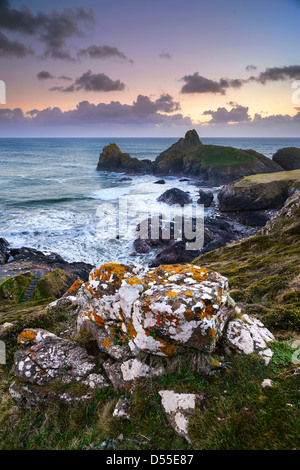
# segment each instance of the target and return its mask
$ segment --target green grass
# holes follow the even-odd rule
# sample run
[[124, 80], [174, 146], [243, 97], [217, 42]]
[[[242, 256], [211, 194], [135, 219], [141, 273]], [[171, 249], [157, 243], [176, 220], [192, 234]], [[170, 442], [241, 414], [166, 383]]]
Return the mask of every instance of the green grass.
[[202, 160], [204, 166], [212, 166], [217, 167], [237, 165], [245, 164], [250, 163], [255, 159], [251, 154], [244, 150], [238, 149], [231, 147], [227, 147], [211, 145], [204, 145], [198, 148], [196, 152], [191, 154], [196, 158]]
[[61, 297], [67, 289], [69, 281], [69, 277], [63, 270], [56, 268], [48, 274], [38, 281], [36, 286], [31, 300], [38, 301], [48, 299], [53, 299]]
[[3, 281], [0, 285], [0, 305], [4, 303], [4, 304], [11, 303], [20, 303], [22, 300], [27, 290], [31, 283], [34, 279], [34, 275], [29, 272], [10, 277]]
[[[227, 449], [293, 449], [299, 447], [299, 380], [295, 374], [296, 367], [291, 361], [293, 349], [284, 343], [276, 342], [271, 346], [275, 353], [270, 365], [266, 367], [261, 358], [255, 355], [245, 356], [232, 356], [226, 359], [226, 369], [211, 376], [200, 376], [187, 366], [159, 378], [145, 380], [138, 385], [133, 394], [131, 420], [112, 418], [112, 412], [120, 395], [111, 388], [96, 392], [89, 403], [79, 405], [65, 406], [55, 403], [43, 408], [36, 407], [32, 410], [16, 409], [6, 389], [11, 379], [2, 377], [0, 384], [2, 392], [2, 402], [0, 406], [0, 435], [1, 449], [55, 449], [85, 449], [91, 446], [97, 450], [108, 438], [117, 440], [118, 435], [123, 434], [124, 440], [117, 443], [116, 449], [148, 450]], [[205, 406], [197, 409], [190, 422], [189, 432], [192, 441], [189, 445], [184, 439], [177, 436], [169, 425], [162, 407], [158, 392], [164, 389], [171, 389], [179, 393], [199, 393], [205, 396]], [[260, 385], [266, 377], [273, 381], [273, 388], [264, 388]]]
[[283, 181], [287, 180], [294, 181], [298, 183], [300, 182], [300, 170], [292, 170], [290, 171], [283, 171], [279, 172], [271, 173], [260, 174], [247, 176], [242, 179], [236, 183], [235, 183], [234, 187], [247, 187], [253, 184], [269, 183]]

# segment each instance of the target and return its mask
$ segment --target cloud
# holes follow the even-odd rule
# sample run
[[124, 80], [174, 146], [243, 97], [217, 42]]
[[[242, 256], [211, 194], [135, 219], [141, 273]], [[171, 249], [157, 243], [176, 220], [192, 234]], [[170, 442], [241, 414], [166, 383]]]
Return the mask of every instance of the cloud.
[[160, 58], [169, 60], [172, 59], [172, 55], [169, 53], [164, 51], [163, 50], [159, 56]]
[[76, 79], [75, 84], [76, 89], [78, 90], [82, 89], [86, 91], [102, 91], [106, 92], [113, 91], [121, 91], [125, 89], [125, 84], [119, 80], [113, 80], [104, 73], [93, 74], [90, 70], [85, 72], [82, 76]]
[[57, 77], [57, 79], [67, 81], [72, 81], [72, 78], [64, 75], [60, 75], [62, 76]]
[[63, 12], [58, 12], [54, 10], [49, 13], [37, 12], [35, 15], [26, 5], [19, 10], [12, 8], [8, 0], [1, 0], [0, 5], [0, 27], [7, 30], [25, 35], [25, 36], [32, 37], [42, 42], [45, 46], [45, 50], [42, 57], [49, 57], [67, 60], [73, 60], [69, 51], [65, 48], [66, 44], [66, 40], [72, 37], [79, 37], [83, 35], [81, 28], [81, 24], [91, 24], [94, 20], [94, 15], [92, 10], [86, 10], [82, 8], [64, 10]]
[[245, 80], [237, 79], [224, 79], [222, 78], [218, 81], [211, 80], [199, 75], [197, 71], [193, 75], [185, 75], [181, 80], [185, 82], [185, 85], [182, 87], [181, 92], [186, 94], [195, 93], [211, 93], [215, 94], [219, 93], [225, 95], [227, 88], [240, 88], [243, 84]]
[[18, 41], [14, 41], [9, 39], [1, 32], [0, 33], [0, 56], [3, 57], [8, 57], [23, 58], [30, 55], [33, 55], [33, 51], [31, 48], [24, 45]]
[[229, 123], [235, 123], [246, 122], [251, 120], [250, 116], [248, 112], [250, 108], [239, 105], [236, 103], [231, 103], [234, 105], [230, 111], [223, 107], [219, 107], [216, 111], [208, 110], [202, 113], [205, 115], [209, 115], [211, 116], [210, 124]]
[[[202, 76], [197, 71], [192, 75], [186, 75], [179, 80], [186, 82], [181, 89], [181, 93], [191, 94], [194, 93], [209, 93], [225, 95], [227, 90], [231, 88], [239, 89], [244, 85], [250, 82], [254, 82], [265, 85], [267, 82], [282, 81], [290, 79], [300, 79], [300, 65], [293, 65], [289, 66], [268, 68], [257, 76], [252, 76], [247, 79], [234, 79], [222, 78], [218, 81], [212, 80]], [[252, 65], [246, 67], [247, 71], [256, 69], [256, 67]]]
[[257, 67], [255, 65], [251, 64], [247, 65], [245, 69], [249, 72], [257, 70]]
[[300, 78], [300, 65], [290, 65], [292, 66], [277, 67], [267, 68], [264, 72], [260, 73], [258, 77], [250, 77], [250, 81], [255, 81], [264, 85], [268, 82], [273, 81], [271, 82], [278, 81], [283, 81], [287, 79], [295, 79]]
[[55, 78], [50, 72], [46, 71], [42, 70], [44, 71], [39, 72], [37, 75], [38, 80], [45, 81], [43, 80], [53, 79]]
[[151, 101], [149, 97], [142, 95], [138, 95], [137, 99], [134, 103], [134, 108], [137, 113], [146, 114], [154, 114], [159, 111], [162, 111], [168, 113], [174, 112], [180, 110], [180, 103], [174, 101], [172, 97], [168, 94], [163, 94], [155, 101]]
[[133, 63], [133, 61], [127, 58], [125, 54], [115, 47], [104, 45], [100, 46], [92, 45], [84, 49], [80, 49], [78, 52], [78, 57], [85, 56], [89, 56], [90, 58], [99, 59], [116, 58], [121, 60], [122, 61], [127, 61], [131, 63]]
[[73, 84], [67, 87], [61, 86], [57, 86], [50, 88], [50, 91], [70, 92], [74, 92], [79, 90], [90, 91], [101, 91], [105, 92], [116, 91], [121, 91], [125, 89], [125, 84], [120, 81], [119, 79], [115, 80], [112, 79], [103, 73], [94, 74], [89, 70], [83, 74], [75, 80]]
[[25, 129], [45, 129], [50, 127], [61, 130], [65, 127], [76, 126], [87, 130], [91, 126], [107, 126], [135, 128], [142, 128], [171, 127], [182, 126], [191, 127], [193, 124], [189, 117], [184, 117], [181, 113], [169, 114], [178, 109], [180, 103], [176, 103], [171, 96], [166, 94], [160, 96], [157, 100], [152, 100], [146, 96], [139, 95], [135, 101], [131, 104], [122, 104], [118, 101], [112, 101], [108, 103], [93, 104], [88, 101], [83, 101], [77, 104], [76, 108], [68, 111], [62, 111], [59, 107], [47, 108], [41, 110], [35, 109], [30, 110], [26, 114], [20, 109], [11, 110], [9, 109], [0, 109], [1, 131], [5, 132], [5, 127]]

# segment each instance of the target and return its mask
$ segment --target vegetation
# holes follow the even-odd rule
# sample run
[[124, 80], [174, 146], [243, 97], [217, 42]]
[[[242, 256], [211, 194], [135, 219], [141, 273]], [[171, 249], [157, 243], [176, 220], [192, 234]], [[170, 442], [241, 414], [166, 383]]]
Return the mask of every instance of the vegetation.
[[21, 302], [27, 290], [31, 283], [34, 279], [34, 275], [30, 272], [24, 273], [14, 276], [10, 277], [3, 281], [0, 285], [0, 304], [19, 303]]
[[66, 291], [68, 287], [69, 281], [69, 277], [63, 270], [56, 268], [37, 282], [34, 293], [31, 300], [38, 300], [53, 299], [58, 298], [63, 295]]

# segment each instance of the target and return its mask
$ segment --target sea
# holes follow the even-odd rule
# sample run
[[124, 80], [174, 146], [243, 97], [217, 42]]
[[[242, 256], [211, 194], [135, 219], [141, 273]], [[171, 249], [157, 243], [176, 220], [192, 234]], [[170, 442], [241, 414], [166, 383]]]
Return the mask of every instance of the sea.
[[[164, 150], [176, 142], [179, 138], [0, 138], [0, 237], [6, 238], [13, 248], [24, 246], [35, 248], [47, 254], [53, 252], [60, 254], [67, 261], [81, 261], [97, 265], [108, 262], [133, 263], [132, 257], [135, 226], [149, 214], [152, 216], [164, 212], [166, 205], [155, 200], [166, 190], [175, 187], [189, 192], [196, 204], [199, 187], [173, 177], [164, 177], [166, 185], [154, 184], [158, 178], [154, 176], [130, 176], [130, 179], [122, 179], [126, 176], [119, 173], [96, 172], [96, 167], [102, 148], [112, 142], [116, 143], [122, 151], [140, 159], [154, 160]], [[280, 148], [293, 146], [300, 147], [300, 138], [200, 138], [204, 144], [224, 145], [244, 149], [254, 149], [270, 158]], [[147, 264], [152, 255], [139, 255], [134, 259], [134, 263]], [[123, 227], [120, 234], [120, 219]], [[209, 213], [210, 209], [204, 209]]]

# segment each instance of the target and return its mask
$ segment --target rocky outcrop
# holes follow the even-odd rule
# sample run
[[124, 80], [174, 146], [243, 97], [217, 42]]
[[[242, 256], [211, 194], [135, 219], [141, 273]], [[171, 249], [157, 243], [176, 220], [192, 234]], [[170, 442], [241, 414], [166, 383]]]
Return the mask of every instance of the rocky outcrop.
[[0, 238], [0, 265], [4, 264], [8, 261], [9, 257], [9, 244], [7, 240], [3, 238]]
[[[217, 217], [213, 218], [207, 216], [204, 220], [203, 248], [199, 249], [193, 251], [187, 244], [194, 241], [196, 239], [188, 239], [186, 235], [186, 226], [191, 227], [193, 233], [196, 233], [196, 218], [183, 221], [186, 225], [181, 227], [177, 234], [174, 234], [175, 226], [175, 222], [165, 222], [156, 218], [145, 220], [137, 226], [137, 233], [134, 242], [134, 248], [137, 253], [145, 254], [151, 252], [152, 248], [163, 248], [150, 263], [150, 267], [155, 267], [162, 265], [177, 264], [187, 262], [192, 262], [197, 256], [225, 245], [237, 239], [238, 235], [234, 230], [234, 224], [223, 220]], [[159, 229], [159, 238], [153, 238], [152, 226], [153, 222], [158, 223]]]
[[[74, 300], [77, 305], [77, 335], [88, 335], [90, 342], [96, 342], [102, 354], [92, 355], [76, 341], [62, 338], [44, 329], [27, 328], [18, 336], [18, 344], [23, 348], [15, 352], [12, 373], [15, 377], [10, 389], [11, 396], [18, 405], [32, 406], [57, 401], [67, 404], [88, 400], [92, 397], [95, 390], [111, 386], [118, 392], [132, 393], [138, 383], [146, 379], [158, 377], [166, 374], [164, 358], [172, 359], [183, 353], [187, 357], [193, 357], [199, 374], [211, 375], [224, 366], [212, 356], [221, 338], [225, 338], [229, 346], [236, 351], [248, 354], [258, 348], [268, 358], [267, 344], [274, 336], [258, 321], [248, 315], [241, 318], [240, 310], [228, 294], [228, 280], [216, 272], [192, 265], [162, 266], [152, 269], [132, 265], [106, 264], [92, 270], [88, 282], [76, 286]], [[163, 406], [169, 421], [180, 435], [188, 439], [188, 419], [200, 397], [189, 394], [178, 394], [164, 389], [160, 393]], [[130, 399], [125, 395], [117, 405], [114, 412], [115, 417], [129, 418]], [[72, 391], [76, 384], [81, 387]]]
[[61, 256], [56, 253], [52, 253], [47, 255], [40, 251], [32, 248], [26, 247], [22, 247], [20, 248], [10, 248], [9, 253], [13, 260], [7, 265], [12, 267], [13, 263], [29, 263], [36, 266], [43, 266], [50, 267], [54, 269], [58, 268], [66, 272], [70, 277], [70, 285], [78, 278], [85, 280], [88, 278], [89, 273], [93, 266], [87, 263], [81, 262], [68, 262], [64, 260]]
[[194, 130], [189, 130], [185, 135], [185, 137], [180, 139], [174, 144], [166, 150], [161, 153], [156, 159], [154, 165], [154, 172], [156, 173], [160, 172], [160, 163], [166, 160], [175, 156], [180, 155], [185, 151], [191, 148], [197, 147], [203, 145], [199, 138], [198, 133]]
[[229, 147], [210, 145], [203, 145], [200, 141], [196, 131], [190, 131], [192, 135], [187, 133], [184, 140], [182, 139], [158, 156], [152, 166], [154, 174], [158, 175], [189, 176], [202, 181], [217, 185], [231, 182], [239, 179], [247, 175], [273, 172], [282, 170], [282, 167], [273, 161], [261, 154], [252, 150], [245, 150]]
[[219, 206], [221, 211], [250, 211], [280, 208], [288, 198], [294, 193], [296, 189], [300, 188], [300, 170], [268, 174], [263, 174], [247, 177], [234, 184], [223, 187], [218, 194]]
[[118, 146], [112, 143], [104, 147], [100, 156], [99, 161], [97, 167], [97, 171], [123, 172], [127, 174], [147, 174], [152, 173], [151, 164], [148, 159], [144, 161], [136, 158], [131, 157], [128, 153], [122, 153]]
[[284, 148], [279, 150], [273, 155], [272, 160], [279, 165], [285, 170], [293, 170], [300, 169], [300, 148], [292, 147], [287, 147], [289, 148]]
[[197, 202], [199, 204], [203, 204], [205, 208], [206, 207], [210, 207], [214, 199], [214, 196], [212, 192], [210, 191], [205, 191], [202, 189], [200, 189], [199, 192], [199, 198]]
[[190, 204], [192, 203], [192, 199], [189, 193], [181, 190], [177, 188], [171, 188], [160, 195], [157, 199], [158, 202], [163, 202], [169, 205], [179, 205], [182, 207], [186, 204]]

